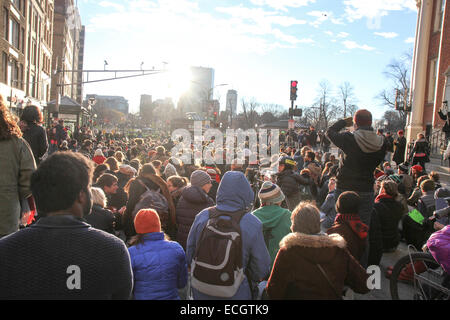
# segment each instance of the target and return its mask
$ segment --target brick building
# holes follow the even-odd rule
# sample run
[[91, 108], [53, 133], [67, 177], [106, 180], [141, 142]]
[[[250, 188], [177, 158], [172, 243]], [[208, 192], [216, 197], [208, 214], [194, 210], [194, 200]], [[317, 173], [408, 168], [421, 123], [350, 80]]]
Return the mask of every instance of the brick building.
[[445, 144], [445, 136], [442, 132], [442, 128], [444, 123], [439, 117], [438, 113], [443, 104], [450, 94], [450, 80], [448, 79], [450, 75], [450, 2], [445, 0], [417, 0], [417, 4], [419, 11], [418, 15], [412, 73], [411, 90], [411, 96], [412, 112], [409, 114], [407, 124], [407, 137], [408, 141], [415, 140], [418, 133], [425, 133], [435, 147], [433, 151], [436, 153], [441, 145]]
[[54, 9], [53, 0], [0, 0], [0, 7], [2, 18], [2, 22], [0, 30], [0, 49], [1, 53], [0, 76], [0, 92], [7, 101], [14, 112], [20, 113], [20, 109], [29, 104], [34, 104], [43, 108], [49, 99], [51, 83], [51, 68], [53, 33], [53, 15]]

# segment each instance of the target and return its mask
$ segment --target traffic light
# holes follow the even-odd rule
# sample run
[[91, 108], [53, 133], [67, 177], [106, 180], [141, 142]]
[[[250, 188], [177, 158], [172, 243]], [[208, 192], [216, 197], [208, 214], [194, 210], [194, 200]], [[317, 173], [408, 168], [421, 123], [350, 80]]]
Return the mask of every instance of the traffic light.
[[218, 113], [216, 110], [213, 114], [214, 123], [215, 122], [217, 122], [218, 118]]
[[290, 92], [290, 100], [293, 101], [297, 100], [298, 81], [291, 81]]

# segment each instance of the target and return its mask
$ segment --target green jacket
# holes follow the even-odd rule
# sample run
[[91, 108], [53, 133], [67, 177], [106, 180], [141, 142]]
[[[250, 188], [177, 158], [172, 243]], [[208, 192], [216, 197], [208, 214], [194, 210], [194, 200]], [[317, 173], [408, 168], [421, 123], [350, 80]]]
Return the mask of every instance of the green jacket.
[[263, 229], [264, 237], [271, 259], [272, 266], [279, 250], [279, 244], [283, 237], [290, 233], [291, 221], [291, 213], [289, 210], [276, 205], [271, 205], [262, 207], [254, 211], [253, 214], [261, 221], [263, 225]]
[[8, 140], [0, 141], [0, 237], [13, 233], [19, 229], [19, 223], [21, 212], [21, 200], [25, 199], [31, 196], [30, 183], [31, 174], [36, 168], [35, 161], [30, 146], [24, 139], [15, 137]]

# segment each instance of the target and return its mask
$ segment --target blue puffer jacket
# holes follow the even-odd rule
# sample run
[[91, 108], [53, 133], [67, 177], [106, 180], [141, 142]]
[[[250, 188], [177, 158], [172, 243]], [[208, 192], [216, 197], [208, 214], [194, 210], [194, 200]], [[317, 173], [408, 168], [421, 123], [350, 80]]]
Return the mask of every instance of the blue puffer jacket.
[[169, 241], [164, 240], [164, 233], [149, 233], [144, 236], [144, 243], [128, 248], [130, 255], [134, 279], [134, 287], [133, 292], [135, 300], [179, 300], [178, 290], [186, 286], [187, 282], [187, 268], [185, 252], [177, 242]]
[[[271, 268], [271, 260], [264, 240], [261, 221], [253, 215], [247, 213], [241, 219], [240, 224], [242, 235], [243, 261], [243, 266], [247, 274], [253, 282], [258, 282], [268, 276]], [[250, 213], [254, 195], [249, 183], [242, 172], [228, 171], [223, 177], [219, 186], [217, 194], [217, 209], [222, 211], [233, 212], [246, 209]], [[188, 236], [186, 254], [188, 263], [191, 264], [196, 248], [197, 241], [200, 237], [204, 227], [209, 219], [209, 210], [205, 209], [197, 215]], [[253, 295], [246, 277], [235, 295], [229, 299], [236, 300], [251, 300]], [[199, 292], [193, 288], [192, 292], [195, 300], [222, 299], [220, 298], [206, 295]]]

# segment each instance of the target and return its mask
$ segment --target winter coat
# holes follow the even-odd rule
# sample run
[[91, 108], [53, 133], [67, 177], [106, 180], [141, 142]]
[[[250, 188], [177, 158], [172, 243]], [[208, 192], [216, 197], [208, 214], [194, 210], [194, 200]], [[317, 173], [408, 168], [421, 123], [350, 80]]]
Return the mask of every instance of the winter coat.
[[0, 141], [0, 232], [0, 237], [7, 235], [19, 230], [19, 222], [21, 215], [21, 201], [31, 196], [30, 183], [31, 176], [36, 167], [35, 161], [30, 147], [26, 141], [22, 138], [13, 137], [12, 139]]
[[[84, 300], [129, 299], [131, 295], [133, 284], [133, 277], [129, 254], [124, 242], [117, 237], [100, 230], [95, 229], [81, 219], [70, 215], [61, 215], [49, 217], [42, 217], [34, 224], [0, 240], [0, 299], [38, 299], [49, 300], [80, 299]], [[76, 274], [81, 276], [80, 289], [76, 287]]]
[[430, 252], [438, 263], [440, 264], [447, 274], [450, 274], [450, 226], [445, 226], [444, 228], [436, 232], [431, 235], [427, 242], [427, 246]]
[[164, 240], [164, 233], [159, 232], [145, 234], [143, 237], [144, 242], [130, 247], [129, 250], [134, 279], [134, 287], [133, 291], [134, 299], [139, 300], [179, 300], [178, 289], [184, 288], [187, 283], [188, 276], [185, 252], [177, 242]]
[[405, 137], [403, 136], [404, 137], [400, 137], [394, 142], [395, 148], [395, 149], [393, 157], [393, 161], [397, 163], [397, 165], [404, 162], [405, 158], [405, 154], [406, 146], [407, 142]]
[[214, 206], [214, 201], [208, 196], [204, 190], [199, 187], [190, 185], [186, 187], [183, 191], [179, 200], [176, 208], [177, 230], [177, 240], [185, 250], [186, 246], [186, 242], [193, 222], [197, 214], [206, 208]]
[[379, 265], [383, 252], [394, 249], [398, 246], [400, 239], [400, 234], [398, 229], [399, 223], [402, 218], [404, 212], [403, 205], [398, 201], [392, 198], [382, 198], [375, 202], [370, 221], [369, 242], [370, 242], [369, 249], [369, 264]]
[[[286, 197], [286, 202], [290, 211], [292, 212], [301, 200], [306, 200], [301, 198], [299, 193], [300, 191], [299, 185], [309, 186], [312, 195], [314, 196], [313, 192], [316, 191], [316, 195], [318, 190], [315, 190], [315, 186], [313, 180], [306, 175], [301, 175], [294, 173], [292, 169], [287, 169], [277, 174], [276, 173], [277, 180], [277, 184], [281, 189]], [[314, 188], [311, 186], [314, 185]]]
[[41, 159], [47, 151], [48, 147], [48, 142], [46, 132], [44, 128], [34, 123], [27, 123], [27, 127], [23, 133], [23, 137], [28, 143], [32, 151], [36, 164], [39, 165]]
[[333, 191], [328, 193], [324, 202], [320, 208], [320, 212], [324, 214], [322, 225], [322, 227], [326, 229], [330, 228], [333, 224], [336, 216], [336, 211], [335, 206], [336, 202], [335, 191]]
[[[308, 235], [300, 233], [289, 233], [282, 241], [266, 288], [270, 299], [281, 300], [285, 299], [328, 300], [340, 299], [340, 294], [343, 290], [345, 284], [356, 292], [363, 294], [369, 291], [366, 284], [368, 276], [366, 272], [359, 263], [349, 252], [344, 238], [338, 234], [326, 235]], [[334, 290], [319, 269], [318, 264], [322, 267], [333, 285]]]
[[425, 161], [429, 160], [430, 151], [429, 147], [429, 143], [424, 139], [418, 139], [414, 144], [413, 150], [411, 152], [412, 156], [416, 158], [423, 158], [428, 159]]
[[385, 141], [383, 137], [376, 135], [372, 128], [360, 128], [353, 132], [340, 132], [346, 125], [345, 120], [339, 120], [327, 130], [327, 136], [335, 145], [343, 151], [343, 155], [342, 162], [338, 171], [337, 178], [337, 189], [344, 191], [371, 192], [373, 191], [374, 178], [373, 173], [375, 169], [385, 157], [386, 149]]
[[262, 222], [263, 226], [263, 231], [264, 237], [271, 259], [271, 264], [272, 266], [275, 259], [279, 249], [279, 244], [283, 237], [291, 232], [291, 212], [277, 205], [263, 206], [252, 213]]
[[[158, 176], [144, 174], [139, 176], [130, 183], [128, 194], [128, 201], [126, 205], [126, 209], [123, 215], [122, 220], [123, 228], [126, 235], [128, 237], [134, 236], [136, 233], [133, 221], [133, 212], [137, 203], [139, 202], [143, 193], [146, 192], [146, 188], [137, 180], [139, 180], [149, 188], [150, 190], [159, 191], [166, 199], [168, 203], [169, 211], [168, 215], [160, 215], [161, 223], [163, 230], [167, 233], [174, 231], [170, 228], [172, 225], [172, 213], [175, 217], [175, 208], [172, 198], [165, 182]], [[172, 238], [175, 235], [169, 234]]]
[[346, 241], [348, 250], [357, 261], [360, 261], [366, 247], [366, 241], [367, 233], [365, 237], [357, 233], [350, 225], [348, 221], [335, 221], [335, 223], [327, 230], [327, 234], [333, 234], [333, 233], [341, 235]]
[[[261, 221], [252, 214], [245, 214], [240, 221], [242, 244], [243, 267], [245, 272], [245, 278], [234, 296], [225, 300], [248, 300], [252, 299], [252, 293], [247, 276], [252, 283], [258, 282], [268, 276], [270, 271], [270, 257], [264, 240]], [[243, 210], [250, 212], [250, 209], [254, 200], [254, 194], [243, 172], [229, 171], [223, 177], [217, 193], [217, 209], [221, 211], [232, 212]], [[189, 266], [193, 259], [196, 249], [198, 240], [209, 218], [209, 210], [204, 210], [196, 216], [188, 237], [186, 254]], [[194, 299], [198, 300], [215, 299], [220, 299], [220, 298], [203, 294], [192, 288]]]
[[84, 217], [85, 221], [89, 224], [94, 228], [113, 234], [114, 234], [114, 229], [113, 224], [115, 217], [113, 213], [109, 210], [102, 208], [100, 205], [94, 204], [92, 210], [90, 214]]

